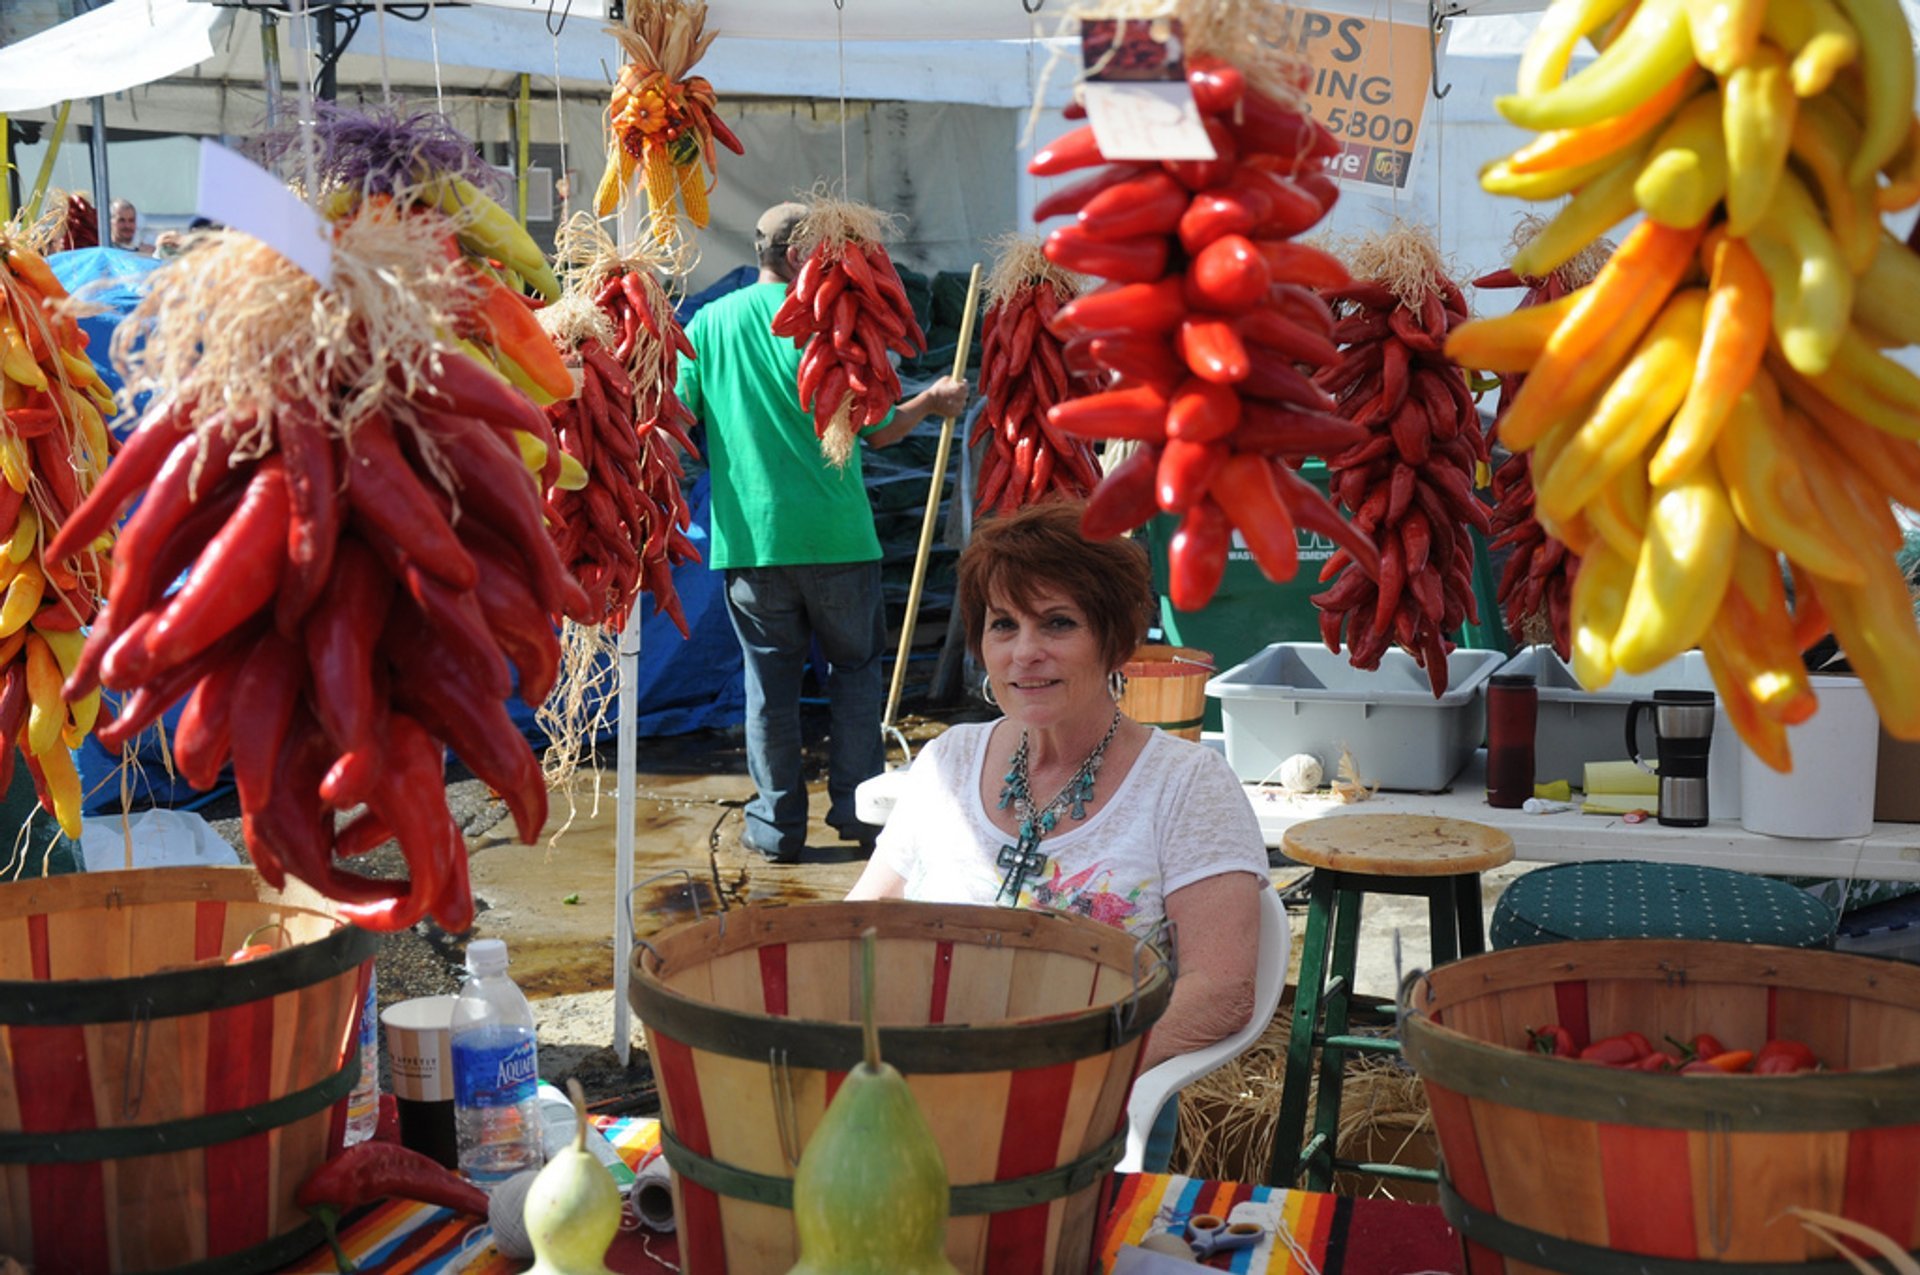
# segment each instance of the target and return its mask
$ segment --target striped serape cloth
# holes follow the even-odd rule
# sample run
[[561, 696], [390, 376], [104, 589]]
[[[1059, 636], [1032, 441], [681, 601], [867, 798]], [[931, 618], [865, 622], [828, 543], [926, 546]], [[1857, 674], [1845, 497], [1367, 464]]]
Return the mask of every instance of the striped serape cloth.
[[[525, 1268], [527, 1262], [502, 1255], [492, 1244], [490, 1227], [483, 1221], [439, 1207], [402, 1200], [388, 1200], [351, 1214], [340, 1230], [341, 1246], [359, 1270], [389, 1275], [510, 1275]], [[595, 1116], [594, 1122], [629, 1167], [635, 1169], [658, 1153], [661, 1127], [657, 1119], [612, 1119]], [[288, 1275], [333, 1275], [336, 1268], [331, 1250], [323, 1244], [286, 1269]], [[660, 1269], [618, 1263], [619, 1252], [632, 1238], [624, 1232], [608, 1256], [615, 1269]], [[667, 1251], [657, 1237], [651, 1244], [656, 1253]]]
[[1204, 1263], [1208, 1268], [1263, 1275], [1386, 1275], [1393, 1272], [1425, 1272], [1447, 1275], [1463, 1270], [1458, 1238], [1435, 1206], [1384, 1200], [1361, 1200], [1314, 1192], [1202, 1180], [1176, 1175], [1137, 1174], [1117, 1176], [1112, 1207], [1100, 1232], [1097, 1250], [1102, 1272], [1110, 1271], [1124, 1244], [1136, 1245], [1153, 1233], [1170, 1231], [1184, 1236], [1187, 1220], [1202, 1213], [1228, 1219], [1237, 1206], [1249, 1205], [1268, 1232], [1256, 1247], [1217, 1255]]

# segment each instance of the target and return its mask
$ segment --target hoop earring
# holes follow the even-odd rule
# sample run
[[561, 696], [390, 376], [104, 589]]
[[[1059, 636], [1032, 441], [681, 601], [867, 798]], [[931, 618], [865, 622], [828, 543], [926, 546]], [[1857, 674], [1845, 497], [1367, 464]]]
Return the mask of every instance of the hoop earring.
[[988, 705], [996, 708], [1000, 707], [994, 693], [990, 674], [982, 674], [980, 693], [982, 698]]
[[1113, 669], [1108, 676], [1107, 683], [1110, 695], [1116, 704], [1122, 700], [1125, 694], [1128, 679], [1122, 669]]

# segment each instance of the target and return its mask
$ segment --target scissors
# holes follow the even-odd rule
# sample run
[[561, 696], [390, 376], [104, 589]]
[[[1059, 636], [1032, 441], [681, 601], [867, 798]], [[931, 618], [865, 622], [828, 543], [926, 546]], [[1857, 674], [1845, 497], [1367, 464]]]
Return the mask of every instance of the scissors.
[[1250, 1248], [1257, 1244], [1265, 1233], [1265, 1228], [1258, 1224], [1246, 1221], [1229, 1222], [1212, 1214], [1197, 1214], [1188, 1219], [1186, 1237], [1196, 1256], [1204, 1259], [1220, 1253]]

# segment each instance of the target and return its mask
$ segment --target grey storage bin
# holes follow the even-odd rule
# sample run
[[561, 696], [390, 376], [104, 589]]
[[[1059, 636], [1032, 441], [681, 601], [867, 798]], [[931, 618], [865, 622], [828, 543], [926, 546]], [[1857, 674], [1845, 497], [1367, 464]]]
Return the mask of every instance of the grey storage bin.
[[[1535, 781], [1542, 784], [1564, 779], [1575, 788], [1583, 787], [1585, 763], [1627, 759], [1624, 734], [1628, 706], [1634, 699], [1650, 699], [1656, 689], [1714, 690], [1702, 653], [1692, 651], [1640, 676], [1617, 673], [1601, 691], [1586, 691], [1550, 645], [1524, 647], [1495, 672], [1533, 676], [1539, 696], [1535, 745]], [[1717, 714], [1710, 754], [1710, 815], [1716, 819], [1738, 817], [1739, 742], [1722, 708]], [[1642, 756], [1651, 761], [1655, 753], [1654, 729], [1643, 712], [1641, 735]]]
[[1388, 650], [1376, 671], [1359, 670], [1320, 643], [1277, 643], [1208, 682], [1206, 691], [1221, 702], [1227, 760], [1243, 782], [1270, 780], [1283, 760], [1300, 752], [1317, 756], [1328, 779], [1334, 777], [1343, 746], [1351, 751], [1362, 779], [1388, 789], [1430, 791], [1445, 787], [1479, 748], [1485, 730], [1484, 683], [1505, 658], [1499, 651], [1458, 648], [1448, 657], [1449, 689], [1436, 700], [1425, 672], [1403, 650]]

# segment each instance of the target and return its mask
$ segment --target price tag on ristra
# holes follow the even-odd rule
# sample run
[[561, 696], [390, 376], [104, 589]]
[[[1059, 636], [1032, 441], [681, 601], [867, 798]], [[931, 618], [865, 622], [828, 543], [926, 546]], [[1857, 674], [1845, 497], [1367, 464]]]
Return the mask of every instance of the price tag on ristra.
[[1082, 24], [1082, 51], [1085, 77], [1078, 88], [1102, 156], [1112, 161], [1207, 160], [1216, 157], [1185, 75], [1183, 35], [1179, 21], [1165, 17], [1149, 19], [1086, 18]]
[[1389, 4], [1383, 17], [1295, 7], [1290, 15], [1301, 54], [1313, 71], [1306, 102], [1314, 115], [1342, 142], [1343, 152], [1326, 160], [1328, 170], [1350, 191], [1386, 196], [1410, 184], [1431, 87], [1436, 38], [1415, 5]]

